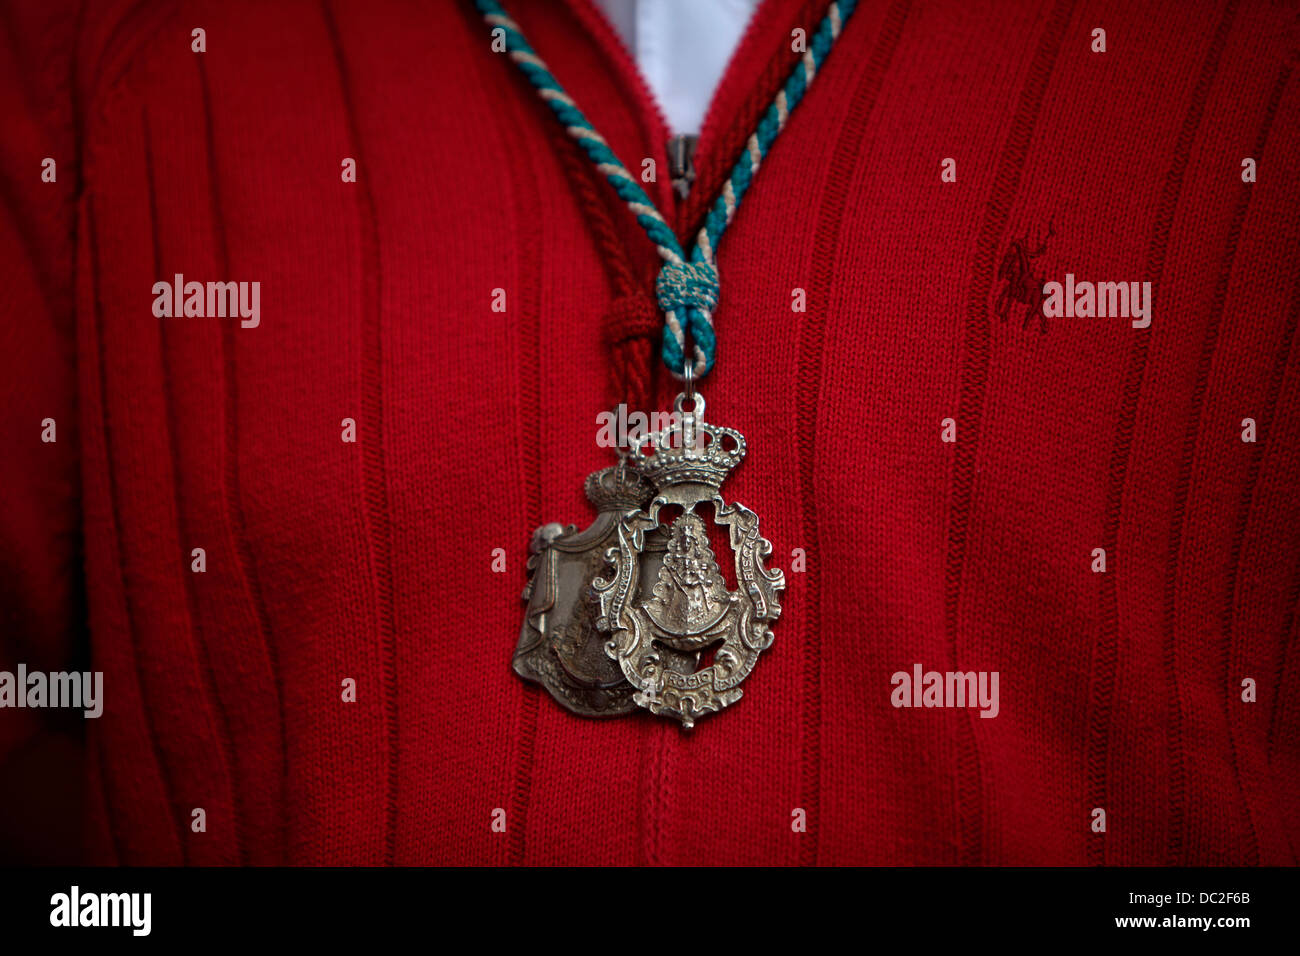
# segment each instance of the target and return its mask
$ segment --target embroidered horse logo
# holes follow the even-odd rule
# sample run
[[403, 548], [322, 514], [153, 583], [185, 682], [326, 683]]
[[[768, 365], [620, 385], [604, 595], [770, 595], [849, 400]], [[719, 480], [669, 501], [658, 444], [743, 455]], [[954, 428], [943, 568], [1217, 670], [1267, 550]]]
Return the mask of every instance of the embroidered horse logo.
[[1055, 235], [1052, 224], [1049, 220], [1047, 233], [1034, 249], [1030, 249], [1028, 235], [1013, 241], [998, 267], [997, 278], [1005, 283], [998, 295], [994, 305], [994, 311], [998, 318], [1004, 321], [1008, 319], [1014, 305], [1026, 305], [1026, 310], [1021, 329], [1027, 329], [1032, 318], [1037, 316], [1040, 326], [1040, 332], [1047, 333], [1047, 321], [1043, 311], [1045, 279], [1034, 272], [1031, 261], [1045, 254], [1048, 240]]

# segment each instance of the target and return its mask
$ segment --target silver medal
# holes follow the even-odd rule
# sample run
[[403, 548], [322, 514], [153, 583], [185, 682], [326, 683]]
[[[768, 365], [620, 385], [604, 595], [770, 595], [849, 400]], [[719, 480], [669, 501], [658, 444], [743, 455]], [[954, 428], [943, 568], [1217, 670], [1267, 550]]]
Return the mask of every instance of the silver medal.
[[[779, 594], [786, 588], [783, 572], [764, 567], [772, 545], [759, 534], [757, 514], [737, 503], [727, 504], [718, 490], [726, 476], [745, 456], [745, 440], [738, 431], [704, 422], [704, 397], [687, 393], [674, 403], [679, 424], [648, 436], [630, 452], [629, 463], [657, 488], [647, 506], [623, 514], [617, 525], [616, 545], [609, 550], [611, 573], [592, 582], [600, 603], [599, 627], [611, 634], [605, 648], [633, 689], [632, 701], [651, 712], [676, 719], [689, 729], [700, 716], [721, 710], [741, 698], [740, 685], [773, 639], [769, 626], [780, 614]], [[702, 503], [712, 506], [714, 524], [727, 529], [738, 588], [729, 591], [710, 544]], [[657, 535], [666, 535], [663, 554], [654, 561], [646, 560], [651, 540]], [[683, 511], [666, 529], [661, 525], [660, 510], [675, 504]], [[699, 657], [711, 653], [711, 661], [686, 671], [680, 666], [684, 655]]]
[[[622, 463], [591, 474], [585, 481], [585, 494], [599, 513], [589, 528], [579, 532], [575, 525], [547, 524], [534, 531], [527, 568], [530, 578], [522, 596], [528, 605], [512, 664], [518, 676], [543, 685], [557, 701], [572, 712], [588, 716], [615, 716], [634, 711], [633, 689], [625, 680], [620, 666], [604, 652], [605, 637], [594, 628], [599, 612], [591, 582], [607, 564], [606, 551], [615, 544], [619, 518], [640, 509], [652, 496], [652, 486], [635, 471]], [[643, 562], [653, 571], [663, 557], [666, 540], [662, 534], [647, 535]], [[699, 654], [667, 652], [668, 666], [689, 674], [694, 669]]]

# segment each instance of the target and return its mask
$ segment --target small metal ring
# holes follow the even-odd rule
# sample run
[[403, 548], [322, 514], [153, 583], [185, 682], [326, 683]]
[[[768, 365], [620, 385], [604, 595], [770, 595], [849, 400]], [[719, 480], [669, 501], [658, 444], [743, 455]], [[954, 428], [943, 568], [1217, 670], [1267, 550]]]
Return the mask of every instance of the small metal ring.
[[695, 400], [694, 371], [694, 362], [688, 359], [684, 361], [683, 377], [684, 387], [684, 395], [694, 408]]

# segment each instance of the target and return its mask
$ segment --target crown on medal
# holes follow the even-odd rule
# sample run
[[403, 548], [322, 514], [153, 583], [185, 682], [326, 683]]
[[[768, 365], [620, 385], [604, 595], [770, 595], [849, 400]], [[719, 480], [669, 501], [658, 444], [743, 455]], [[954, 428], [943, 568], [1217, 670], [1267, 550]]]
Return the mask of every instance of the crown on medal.
[[598, 511], [621, 510], [631, 510], [641, 508], [653, 495], [653, 489], [649, 482], [632, 468], [622, 465], [613, 465], [590, 474], [585, 481], [584, 490], [589, 500]]
[[708, 424], [694, 414], [686, 413], [676, 425], [658, 432], [651, 433], [632, 449], [629, 456], [639, 472], [660, 488], [683, 483], [698, 483], [718, 488], [733, 468], [739, 465], [745, 456], [746, 447], [743, 435], [734, 429]]

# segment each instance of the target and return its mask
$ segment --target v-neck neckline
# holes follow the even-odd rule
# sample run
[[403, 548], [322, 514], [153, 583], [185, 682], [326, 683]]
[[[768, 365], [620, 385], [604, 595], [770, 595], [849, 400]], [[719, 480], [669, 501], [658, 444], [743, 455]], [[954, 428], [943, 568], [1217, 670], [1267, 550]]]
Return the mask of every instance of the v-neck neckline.
[[[686, 199], [678, 199], [667, 176], [657, 176], [652, 192], [656, 204], [688, 251], [694, 240], [693, 232], [716, 197], [724, 179], [770, 99], [798, 58], [789, 47], [790, 28], [796, 25], [811, 26], [797, 19], [810, 7], [821, 8], [827, 0], [760, 0], [711, 95], [694, 155], [697, 178]], [[666, 171], [668, 144], [672, 134], [662, 110], [633, 57], [605, 14], [590, 0], [563, 0], [603, 55], [612, 72], [612, 79], [627, 90], [636, 113], [635, 120], [646, 141], [653, 146], [656, 165]], [[737, 143], [731, 129], [740, 123], [745, 131]]]

